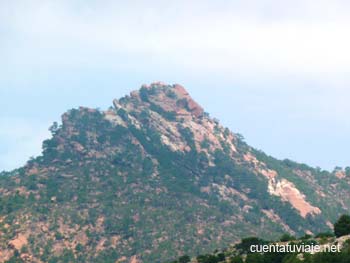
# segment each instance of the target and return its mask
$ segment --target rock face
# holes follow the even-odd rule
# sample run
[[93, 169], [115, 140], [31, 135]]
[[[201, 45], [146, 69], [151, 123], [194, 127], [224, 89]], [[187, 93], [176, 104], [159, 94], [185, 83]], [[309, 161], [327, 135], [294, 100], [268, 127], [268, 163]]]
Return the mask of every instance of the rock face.
[[9, 245], [10, 247], [19, 251], [26, 245], [28, 244], [28, 241], [26, 236], [22, 234], [18, 234], [20, 235], [18, 236], [14, 239], [9, 242]]
[[[173, 85], [168, 85], [160, 82], [156, 82], [149, 85], [143, 85], [140, 91], [132, 92], [131, 95], [132, 98], [139, 98], [146, 93], [148, 93], [148, 101], [160, 107], [165, 111], [169, 112], [173, 112], [182, 117], [192, 115], [198, 118], [203, 116], [204, 112], [203, 108], [194, 101], [186, 90], [182, 86], [177, 84]], [[145, 99], [145, 97], [142, 98]]]
[[300, 215], [305, 218], [309, 215], [321, 214], [322, 211], [317, 207], [312, 206], [310, 203], [305, 200], [306, 196], [302, 194], [301, 193], [296, 187], [294, 184], [285, 179], [281, 179], [283, 180], [276, 182], [275, 180], [271, 180], [269, 183], [269, 190], [270, 194], [275, 195], [279, 197], [284, 201], [289, 202], [295, 209], [299, 211]]
[[280, 161], [246, 144], [241, 136], [224, 127], [216, 120], [209, 117], [198, 103], [193, 100], [184, 87], [157, 82], [146, 85], [124, 97], [113, 101], [114, 108], [104, 111], [82, 107], [68, 111], [62, 117], [62, 125], [54, 129], [52, 138], [43, 142], [43, 155], [28, 162], [24, 167], [0, 176], [0, 262], [22, 258], [30, 258], [29, 262], [44, 262], [65, 260], [71, 262], [165, 262], [184, 254], [205, 253], [220, 247], [225, 247], [244, 237], [257, 235], [269, 239], [276, 238], [286, 232], [297, 235], [312, 232], [328, 231], [338, 216], [349, 209], [350, 187], [345, 173], [329, 173], [287, 160]]
[[[182, 99], [180, 100], [185, 100], [186, 102], [184, 106], [187, 107], [192, 114], [197, 117], [202, 117], [204, 112], [203, 108], [199, 105], [193, 100], [185, 89], [181, 85], [175, 84], [174, 87], [175, 93]], [[187, 106], [186, 104], [187, 102]], [[181, 107], [181, 104], [180, 105]]]

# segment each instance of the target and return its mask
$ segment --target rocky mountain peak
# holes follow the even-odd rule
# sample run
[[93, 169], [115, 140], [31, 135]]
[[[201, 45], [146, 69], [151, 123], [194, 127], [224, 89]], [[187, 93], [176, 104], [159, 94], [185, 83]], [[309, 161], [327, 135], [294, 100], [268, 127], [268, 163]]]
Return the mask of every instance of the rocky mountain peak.
[[[158, 107], [166, 112], [171, 113], [179, 117], [188, 117], [191, 115], [198, 118], [203, 117], [204, 111], [202, 107], [198, 103], [194, 101], [184, 87], [178, 84], [169, 85], [162, 82], [154, 82], [148, 85], [146, 84], [142, 85], [141, 89], [136, 91], [131, 92], [130, 97], [132, 99], [140, 101], [149, 105], [150, 103], [154, 107]], [[117, 99], [113, 103], [117, 108], [119, 107]]]
[[[0, 177], [0, 263], [12, 258], [30, 256], [29, 262], [60, 262], [69, 255], [69, 263], [78, 258], [83, 262], [166, 262], [184, 253], [207, 252], [219, 247], [227, 246], [243, 237], [256, 235], [275, 238], [286, 232], [299, 235], [327, 230], [338, 215], [349, 210], [349, 184], [344, 173], [332, 174], [287, 160], [281, 161], [251, 147], [244, 142], [243, 137], [234, 133], [204, 112], [202, 107], [192, 99], [184, 87], [155, 82], [114, 101], [114, 107], [104, 111], [82, 107], [70, 110], [63, 114], [61, 125], [56, 124], [50, 127], [53, 137], [43, 142], [43, 155], [31, 160], [23, 167]], [[44, 253], [36, 253], [44, 246]]]
[[235, 141], [235, 135], [227, 129], [221, 126], [217, 120], [211, 118], [205, 114], [203, 109], [189, 94], [184, 87], [178, 84], [169, 85], [161, 82], [155, 82], [148, 85], [143, 85], [139, 90], [131, 92], [129, 96], [113, 101], [115, 110], [106, 113], [106, 118], [119, 125], [128, 126], [132, 125], [141, 130], [149, 128], [157, 132], [160, 136], [161, 142], [173, 151], [184, 152], [196, 151], [206, 153], [207, 157], [212, 161], [215, 150], [223, 150], [224, 146], [227, 147], [227, 151], [231, 156], [236, 152]]

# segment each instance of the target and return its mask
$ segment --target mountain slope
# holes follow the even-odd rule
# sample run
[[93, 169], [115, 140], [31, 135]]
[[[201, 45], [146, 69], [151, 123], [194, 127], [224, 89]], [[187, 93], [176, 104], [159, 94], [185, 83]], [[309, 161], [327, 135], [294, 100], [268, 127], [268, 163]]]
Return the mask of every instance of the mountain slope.
[[24, 167], [0, 176], [0, 263], [12, 258], [21, 258], [27, 262], [145, 262], [164, 262], [185, 253], [192, 254], [204, 253], [218, 247], [225, 247], [242, 237], [255, 235], [273, 239], [285, 232], [296, 234], [326, 230], [337, 217], [349, 209], [349, 176], [341, 170], [329, 173], [287, 160], [279, 161], [247, 145], [240, 136], [221, 126], [217, 120], [210, 118], [180, 85], [168, 85], [161, 83], [153, 83], [142, 88], [121, 99], [113, 101], [114, 108], [104, 111], [86, 108], [73, 109], [62, 115], [62, 126], [54, 125], [50, 128], [54, 137], [43, 142], [43, 155], [29, 161]]
[[[343, 236], [337, 238], [330, 233], [323, 233], [314, 237], [306, 235], [299, 239], [287, 235], [283, 241], [279, 240], [275, 241], [268, 241], [254, 237], [246, 238], [230, 247], [220, 251], [216, 249], [214, 253], [199, 255], [192, 259], [188, 256], [183, 256], [176, 260], [170, 262], [172, 263], [188, 263], [192, 262], [201, 263], [225, 263], [229, 262], [236, 263], [241, 263], [245, 262], [250, 263], [254, 262], [297, 263], [330, 263], [342, 263], [350, 261], [350, 235]], [[251, 250], [252, 246], [256, 248], [261, 246], [271, 248], [272, 252], [252, 253]], [[337, 250], [336, 253], [329, 252]], [[305, 251], [303, 252], [298, 253], [298, 251]]]

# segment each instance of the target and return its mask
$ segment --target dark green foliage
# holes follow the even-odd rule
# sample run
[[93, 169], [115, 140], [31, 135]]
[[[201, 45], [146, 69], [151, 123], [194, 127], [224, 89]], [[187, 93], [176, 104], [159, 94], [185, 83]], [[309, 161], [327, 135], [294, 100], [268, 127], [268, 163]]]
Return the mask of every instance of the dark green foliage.
[[71, 250], [67, 249], [65, 249], [62, 254], [63, 255], [57, 256], [59, 257], [54, 257], [54, 256], [50, 258], [49, 263], [73, 263], [77, 262], [74, 256], [74, 254]]
[[57, 122], [55, 122], [51, 125], [53, 126], [50, 126], [49, 131], [51, 132], [52, 136], [55, 136], [57, 132], [58, 132], [60, 127], [59, 127]]
[[58, 142], [54, 137], [53, 139], [49, 139], [44, 141], [43, 144], [43, 153], [46, 159], [50, 159], [51, 160], [57, 157], [57, 153], [56, 148], [58, 146]]
[[[312, 238], [314, 236], [307, 234], [305, 234], [305, 235], [300, 238], [300, 239], [304, 240], [308, 240]], [[291, 236], [293, 238], [294, 238], [295, 241], [295, 237]], [[292, 238], [291, 240], [293, 240]]]
[[339, 219], [334, 225], [334, 232], [337, 237], [345, 236], [350, 234], [350, 216], [348, 215], [342, 215]]
[[181, 256], [178, 261], [180, 263], [189, 263], [191, 260], [189, 256], [185, 255], [183, 256]]
[[262, 239], [260, 239], [256, 237], [251, 237], [243, 239], [242, 240], [239, 244], [236, 245], [236, 249], [237, 249], [243, 253], [250, 253], [250, 250], [251, 246], [256, 245], [261, 245], [268, 244], [268, 242]]
[[161, 107], [157, 105], [152, 103], [150, 107], [150, 110], [154, 111], [161, 115], [162, 116], [166, 119], [170, 121], [175, 121], [176, 119], [176, 112], [171, 111], [167, 111], [165, 110]]
[[[237, 151], [233, 153], [227, 140], [230, 136], [230, 131], [221, 127], [217, 121], [214, 125], [219, 147], [214, 153], [210, 151], [213, 145], [211, 140], [195, 141], [195, 130], [184, 117], [182, 123], [174, 111], [166, 111], [155, 97], [159, 91], [152, 87], [140, 89], [141, 100], [134, 96], [121, 99], [119, 104], [128, 106], [117, 109], [115, 118], [98, 110], [87, 109], [71, 110], [63, 116], [62, 125], [55, 124], [50, 128], [53, 137], [43, 143], [43, 156], [30, 160], [24, 168], [0, 175], [0, 188], [5, 194], [0, 196], [0, 215], [4, 220], [1, 230], [3, 240], [12, 240], [22, 227], [33, 229], [26, 250], [42, 261], [51, 263], [74, 262], [113, 262], [123, 257], [140, 255], [143, 262], [157, 263], [175, 258], [180, 254], [207, 254], [198, 257], [199, 263], [223, 263], [226, 256], [231, 257], [231, 262], [242, 263], [242, 254], [248, 253], [251, 244], [265, 244], [266, 241], [256, 238], [244, 239], [237, 247], [239, 252], [236, 256], [217, 251], [211, 255], [206, 253], [218, 247], [224, 247], [236, 242], [240, 236], [257, 235], [275, 239], [283, 233], [283, 227], [266, 216], [263, 212], [272, 211], [298, 235], [304, 234], [306, 229], [314, 231], [325, 226], [325, 220], [339, 213], [342, 208], [326, 198], [320, 198], [302, 176], [296, 175], [294, 170], [306, 170], [313, 174], [311, 179], [323, 186], [332, 183], [341, 185], [345, 190], [348, 185], [325, 172], [286, 160], [280, 161], [249, 147], [238, 134], [230, 139]], [[310, 203], [321, 208], [323, 215], [304, 218], [288, 203], [268, 192], [268, 179], [260, 174], [252, 162], [245, 161], [243, 157], [249, 152], [270, 169], [275, 170], [281, 179], [286, 178], [298, 187]], [[297, 259], [291, 256], [268, 254], [264, 255], [248, 255], [250, 262], [272, 262], [295, 263]], [[176, 137], [169, 139], [173, 144], [180, 140], [191, 148], [184, 151], [175, 151], [163, 143], [162, 134], [165, 130]], [[75, 245], [75, 249], [65, 251], [59, 255], [50, 253], [57, 243], [61, 245], [67, 241]], [[176, 98], [176, 94], [168, 89], [166, 100], [174, 99], [178, 105], [188, 109], [188, 100]], [[83, 245], [76, 241], [75, 231], [86, 234], [87, 243]], [[48, 225], [50, 235], [34, 227], [43, 224]], [[175, 263], [189, 263], [189, 257], [184, 255]], [[161, 124], [155, 112], [169, 121]], [[103, 243], [102, 250], [97, 254], [96, 247]], [[198, 142], [204, 151], [196, 151]], [[16, 254], [11, 260], [16, 263], [19, 259]], [[120, 241], [114, 246], [115, 237]], [[69, 228], [68, 234], [61, 230]], [[198, 125], [207, 120], [200, 119]], [[2, 242], [6, 248], [8, 242]], [[5, 224], [11, 226], [7, 230]], [[177, 138], [179, 132], [182, 138]]]
[[122, 109], [119, 109], [117, 113], [124, 121], [128, 121], [128, 112], [127, 114], [126, 110]]
[[24, 205], [26, 200], [25, 197], [24, 197], [17, 192], [13, 195], [12, 195], [0, 197], [0, 209], [1, 213], [9, 214], [23, 208]]
[[[200, 255], [196, 257], [198, 263], [227, 263], [225, 262], [234, 263], [350, 263], [350, 240], [348, 240], [340, 253], [331, 253], [323, 252], [314, 254], [282, 253], [273, 252], [263, 253], [249, 253], [249, 247], [252, 245], [259, 245], [272, 244], [276, 242], [271, 242], [271, 243], [255, 237], [243, 239], [241, 243], [235, 246], [235, 250], [228, 249], [223, 252], [215, 252], [212, 254]], [[317, 244], [317, 242], [312, 240], [305, 242], [304, 238], [288, 244], [302, 244], [306, 245]], [[172, 263], [177, 263], [180, 261], [175, 261]], [[321, 234], [317, 236], [323, 235]]]
[[235, 257], [231, 257], [229, 261], [229, 263], [244, 263], [244, 262], [241, 256], [233, 256]]
[[[248, 254], [247, 257], [246, 262], [253, 263], [265, 263], [264, 256], [260, 254]], [[266, 262], [268, 262], [267, 260]]]
[[330, 238], [335, 236], [334, 233], [328, 232], [322, 232], [324, 233], [320, 233], [315, 236], [315, 238]]
[[292, 236], [289, 234], [283, 234], [280, 239], [281, 242], [286, 242], [296, 240], [296, 237]]
[[350, 167], [346, 167], [345, 169], [345, 173], [347, 177], [350, 177]]
[[203, 149], [208, 149], [210, 145], [210, 143], [208, 139], [206, 139], [202, 141], [201, 146]]
[[23, 263], [25, 262], [21, 259], [20, 254], [17, 250], [14, 253], [14, 254], [10, 259], [5, 262], [6, 263]]
[[216, 263], [220, 262], [220, 259], [215, 255], [201, 255], [203, 256], [198, 256], [197, 258], [197, 262], [200, 263]]
[[[165, 111], [163, 108], [158, 105], [151, 102], [150, 102], [149, 97], [155, 94], [155, 89], [140, 88], [140, 96], [142, 101], [150, 103], [150, 109], [151, 110], [156, 112], [161, 115], [165, 118], [170, 121], [172, 121], [176, 120], [176, 113], [174, 112], [169, 111]], [[166, 95], [170, 98], [176, 99], [176, 94], [170, 90], [169, 90]]]
[[142, 101], [147, 102], [149, 101], [148, 96], [148, 91], [147, 89], [143, 87], [143, 88], [140, 89], [140, 96], [142, 100]]
[[168, 90], [166, 93], [167, 96], [172, 99], [176, 99], [177, 97], [177, 96], [172, 90]]
[[100, 253], [98, 257], [94, 259], [94, 262], [99, 263], [115, 263], [118, 258], [118, 252], [117, 254], [116, 250], [110, 249], [101, 253]]
[[310, 262], [315, 263], [346, 263], [350, 262], [350, 254], [349, 252], [345, 253], [320, 253], [315, 255]]
[[184, 108], [189, 111], [190, 110], [188, 104], [188, 100], [184, 98], [183, 99], [179, 99], [177, 102], [177, 106], [183, 108]]

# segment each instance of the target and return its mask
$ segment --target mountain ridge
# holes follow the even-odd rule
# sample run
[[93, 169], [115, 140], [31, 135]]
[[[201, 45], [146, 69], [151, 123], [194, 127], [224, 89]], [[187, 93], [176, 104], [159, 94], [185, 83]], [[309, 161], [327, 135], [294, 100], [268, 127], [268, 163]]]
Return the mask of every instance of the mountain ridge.
[[62, 115], [62, 125], [54, 125], [50, 128], [53, 137], [43, 142], [43, 155], [29, 161], [25, 166], [10, 173], [3, 173], [0, 179], [0, 194], [2, 203], [0, 208], [0, 257], [7, 261], [12, 257], [21, 258], [26, 262], [62, 262], [66, 258], [74, 262], [160, 262], [174, 258], [185, 253], [194, 254], [229, 245], [243, 237], [252, 235], [275, 237], [285, 232], [292, 234], [314, 233], [329, 229], [336, 218], [350, 208], [346, 201], [350, 196], [348, 174], [341, 170], [329, 173], [287, 160], [281, 161], [251, 147], [238, 135], [225, 128], [215, 119], [211, 118], [180, 84], [168, 85], [158, 81], [113, 101], [114, 108], [103, 111], [83, 107], [71, 110]]

